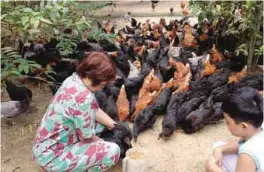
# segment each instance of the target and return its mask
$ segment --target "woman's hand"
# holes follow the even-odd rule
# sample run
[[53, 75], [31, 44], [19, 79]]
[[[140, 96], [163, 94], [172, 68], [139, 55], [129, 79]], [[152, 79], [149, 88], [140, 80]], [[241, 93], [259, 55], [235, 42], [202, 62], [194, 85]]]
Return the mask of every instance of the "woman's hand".
[[215, 150], [213, 152], [213, 156], [215, 160], [216, 166], [217, 164], [220, 168], [222, 166], [223, 152], [221, 148], [219, 147], [215, 148]]

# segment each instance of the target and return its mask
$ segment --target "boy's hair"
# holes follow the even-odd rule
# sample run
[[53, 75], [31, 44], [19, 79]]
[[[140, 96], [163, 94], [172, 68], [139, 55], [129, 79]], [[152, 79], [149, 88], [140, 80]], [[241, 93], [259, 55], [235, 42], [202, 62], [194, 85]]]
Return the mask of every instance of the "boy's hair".
[[257, 128], [258, 128], [262, 125], [263, 119], [263, 99], [259, 94], [257, 90], [250, 87], [243, 87], [235, 90], [223, 103], [222, 107], [223, 111], [227, 113], [236, 123], [245, 122], [246, 122], [252, 125]]

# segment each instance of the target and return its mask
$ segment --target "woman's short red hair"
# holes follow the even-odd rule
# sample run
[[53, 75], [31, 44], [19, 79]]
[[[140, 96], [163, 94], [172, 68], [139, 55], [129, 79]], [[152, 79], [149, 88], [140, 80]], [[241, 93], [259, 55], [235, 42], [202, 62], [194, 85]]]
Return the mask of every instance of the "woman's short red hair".
[[82, 78], [84, 78], [88, 77], [92, 81], [92, 85], [94, 86], [98, 85], [102, 82], [107, 81], [111, 82], [111, 81], [115, 80], [116, 76], [116, 70], [115, 65], [111, 59], [109, 58], [107, 54], [100, 52], [92, 52], [82, 59], [82, 60], [77, 67], [76, 73]]

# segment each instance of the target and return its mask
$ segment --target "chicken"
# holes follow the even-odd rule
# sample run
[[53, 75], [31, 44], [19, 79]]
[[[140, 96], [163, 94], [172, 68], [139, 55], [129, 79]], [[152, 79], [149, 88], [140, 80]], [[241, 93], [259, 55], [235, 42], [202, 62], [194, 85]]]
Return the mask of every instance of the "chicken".
[[164, 118], [162, 122], [162, 132], [159, 134], [159, 138], [157, 139], [163, 138], [167, 138], [171, 136], [175, 130], [176, 128], [176, 119], [177, 121], [176, 117], [175, 112], [170, 111], [172, 112], [167, 112], [167, 113]]
[[183, 122], [182, 127], [183, 131], [188, 134], [193, 133], [197, 131], [203, 126], [206, 119], [210, 117], [213, 113], [213, 110], [209, 109], [198, 109], [194, 111], [193, 111], [189, 114], [188, 114]]
[[131, 142], [132, 138], [132, 134], [131, 129], [130, 129], [128, 124], [123, 122], [117, 122], [117, 123], [112, 130], [107, 130], [102, 132], [99, 136], [101, 138], [106, 141], [107, 141], [115, 143], [119, 146], [121, 150], [120, 157], [122, 158], [126, 157], [125, 156], [126, 151], [130, 148], [132, 148]]
[[129, 113], [129, 101], [128, 101], [124, 85], [122, 85], [117, 101], [118, 115], [119, 120], [122, 121], [123, 121], [128, 117]]
[[188, 64], [184, 65], [182, 62], [178, 62], [174, 60], [171, 57], [169, 61], [170, 65], [171, 65], [176, 67], [177, 72], [174, 73], [174, 79], [177, 80], [181, 79], [187, 75], [189, 72], [190, 74], [190, 65]]
[[150, 91], [159, 91], [159, 90], [162, 86], [162, 82], [161, 81], [157, 76], [153, 75], [149, 84], [148, 89]]
[[130, 68], [130, 72], [129, 73], [128, 78], [138, 77], [140, 74], [140, 73], [137, 67], [133, 64], [132, 63], [130, 60], [128, 60]]
[[200, 41], [206, 41], [204, 40], [208, 39], [208, 35], [209, 34], [205, 33], [199, 36], [199, 38]]
[[24, 99], [26, 100], [19, 101], [15, 101], [1, 102], [1, 118], [4, 117], [14, 117], [18, 115], [23, 113], [24, 112], [28, 109], [29, 101], [28, 99]]
[[178, 110], [182, 104], [182, 103], [186, 101], [187, 95], [186, 93], [179, 93], [177, 94], [171, 95], [169, 103], [167, 107], [167, 113], [166, 113], [164, 118], [162, 122], [162, 131], [159, 135], [159, 138], [163, 138], [163, 137], [167, 138], [171, 136], [175, 130], [176, 129], [177, 119], [176, 115]]
[[11, 100], [16, 101], [21, 101], [27, 99], [27, 100], [31, 100], [32, 98], [32, 91], [28, 88], [24, 86], [17, 86], [11, 82], [7, 80], [5, 80], [6, 85], [6, 89], [8, 93]]
[[172, 6], [170, 9], [170, 12], [172, 15], [174, 10]]
[[206, 60], [205, 63], [205, 67], [203, 71], [201, 72], [201, 76], [209, 76], [216, 72], [216, 67], [213, 63], [212, 65], [209, 60]]
[[183, 91], [185, 92], [189, 90], [189, 84], [192, 77], [192, 74], [189, 72], [185, 77], [179, 80], [177, 80], [178, 82], [178, 89], [173, 92], [173, 94], [179, 93], [179, 92]]
[[223, 58], [223, 54], [220, 52], [215, 48], [215, 44], [214, 44], [212, 49], [211, 52], [211, 60], [210, 58], [211, 63], [222, 62]]
[[141, 70], [141, 63], [137, 57], [136, 56], [136, 60], [133, 62], [136, 67], [140, 70]]
[[107, 99], [106, 104], [105, 113], [109, 115], [113, 120], [118, 120], [118, 111], [117, 106], [115, 102], [115, 98], [114, 100], [113, 96], [109, 96]]
[[139, 113], [139, 114], [136, 118], [133, 125], [133, 135], [135, 142], [137, 139], [137, 135], [138, 137], [139, 133], [147, 129], [152, 127], [156, 120], [156, 116], [153, 112], [154, 105], [149, 105], [149, 106]]
[[182, 1], [180, 5], [183, 10], [185, 6], [185, 3]]
[[140, 111], [144, 110], [146, 107], [152, 103], [157, 93], [155, 90], [153, 93], [147, 92], [144, 96], [144, 97], [139, 98], [136, 103], [135, 107], [135, 111], [131, 117], [131, 121], [134, 121], [139, 113], [140, 113]]
[[138, 94], [139, 99], [145, 95], [149, 90], [149, 85], [154, 75], [154, 70], [151, 70], [151, 71], [145, 78], [142, 86], [140, 90], [139, 91], [139, 96]]
[[177, 117], [177, 121], [179, 122], [185, 119], [186, 116], [192, 111], [198, 108], [200, 104], [204, 101], [206, 97], [204, 96], [205, 97], [197, 98], [193, 98], [183, 103], [178, 110], [176, 117]]
[[183, 9], [182, 12], [183, 15], [186, 16], [190, 13], [189, 12], [187, 9]]
[[169, 88], [164, 88], [158, 96], [154, 103], [154, 107], [153, 112], [156, 114], [161, 114], [166, 112], [166, 108], [168, 103], [170, 99], [171, 93], [172, 95], [172, 90]]
[[261, 73], [253, 73], [255, 74], [251, 74], [244, 76], [246, 77], [241, 78], [241, 79], [237, 85], [235, 86], [240, 87], [244, 87], [246, 86], [251, 87], [258, 90], [263, 91], [263, 74]]
[[238, 83], [239, 81], [239, 79], [240, 81], [242, 77], [246, 76], [247, 72], [246, 66], [245, 68], [244, 68], [239, 72], [231, 74], [228, 80], [229, 85], [231, 83]]
[[186, 29], [183, 41], [182, 40], [182, 45], [183, 47], [187, 47], [196, 48], [197, 46], [197, 42], [192, 34], [192, 30], [190, 26], [188, 25], [187, 24]]

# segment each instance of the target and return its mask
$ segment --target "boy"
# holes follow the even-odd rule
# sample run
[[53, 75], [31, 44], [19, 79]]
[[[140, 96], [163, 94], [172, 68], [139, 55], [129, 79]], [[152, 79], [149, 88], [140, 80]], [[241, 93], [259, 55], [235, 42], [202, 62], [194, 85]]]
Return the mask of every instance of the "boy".
[[233, 172], [233, 171], [240, 172], [263, 172], [264, 168], [264, 134], [263, 127], [261, 127], [263, 120], [263, 99], [254, 88], [247, 87], [236, 89], [223, 103], [222, 108], [224, 112], [224, 116], [229, 130], [231, 134], [237, 137], [241, 137], [239, 141], [231, 141], [215, 148], [212, 157], [207, 161], [206, 166], [206, 170], [212, 172], [220, 172], [224, 171]]

